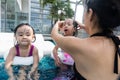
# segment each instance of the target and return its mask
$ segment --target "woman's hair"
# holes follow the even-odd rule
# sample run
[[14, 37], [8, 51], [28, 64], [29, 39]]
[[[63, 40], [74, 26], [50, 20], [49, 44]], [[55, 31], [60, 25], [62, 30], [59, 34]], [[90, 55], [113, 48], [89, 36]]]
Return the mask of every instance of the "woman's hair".
[[35, 35], [35, 31], [31, 25], [27, 23], [22, 23], [18, 25], [17, 25], [15, 29], [14, 30], [14, 34], [16, 34], [16, 32], [18, 29], [19, 28], [25, 25], [26, 25], [32, 28], [33, 32], [34, 36]]
[[111, 31], [115, 28], [120, 25], [120, 0], [84, 0], [84, 5], [87, 10], [91, 8], [93, 10], [93, 14], [95, 14], [97, 16], [99, 25], [100, 25], [100, 27], [104, 33], [106, 30], [107, 32]]

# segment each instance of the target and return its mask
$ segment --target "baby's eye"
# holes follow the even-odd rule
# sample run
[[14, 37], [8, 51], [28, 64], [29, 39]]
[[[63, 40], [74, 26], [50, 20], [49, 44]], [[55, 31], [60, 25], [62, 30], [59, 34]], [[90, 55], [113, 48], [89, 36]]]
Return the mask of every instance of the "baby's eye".
[[26, 36], [30, 36], [32, 34], [27, 33]]
[[31, 35], [26, 35], [29, 36]]
[[71, 24], [68, 24], [69, 27]]
[[24, 35], [28, 36], [32, 35], [28, 32]]
[[68, 26], [71, 26], [73, 24], [68, 24]]
[[22, 36], [24, 35], [20, 35], [18, 36]]

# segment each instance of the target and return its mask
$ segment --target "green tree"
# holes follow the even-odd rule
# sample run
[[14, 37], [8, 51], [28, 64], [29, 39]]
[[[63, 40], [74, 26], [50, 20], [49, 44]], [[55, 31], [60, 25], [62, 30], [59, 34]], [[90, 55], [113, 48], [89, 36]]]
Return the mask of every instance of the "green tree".
[[58, 1], [54, 4], [52, 4], [51, 11], [50, 10], [51, 14], [50, 13], [51, 17], [52, 17], [56, 20], [61, 19], [59, 20], [64, 20], [66, 18], [72, 18], [74, 16], [74, 12], [71, 8], [70, 5], [70, 1], [68, 0], [66, 1]]
[[70, 4], [70, 0], [41, 0], [43, 1], [39, 0], [41, 1], [41, 4], [43, 7], [49, 4], [50, 5], [51, 5], [49, 18], [54, 22], [59, 19], [60, 20], [64, 20], [66, 18], [72, 18], [74, 15], [74, 11], [71, 9]]

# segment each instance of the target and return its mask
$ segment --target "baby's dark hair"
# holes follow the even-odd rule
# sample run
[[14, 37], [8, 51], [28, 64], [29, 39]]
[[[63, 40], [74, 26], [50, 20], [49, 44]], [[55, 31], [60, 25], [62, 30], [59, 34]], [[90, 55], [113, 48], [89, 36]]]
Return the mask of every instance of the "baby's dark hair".
[[78, 34], [78, 23], [74, 20], [73, 19], [73, 24], [75, 31], [73, 34], [73, 36], [77, 36]]
[[[33, 32], [34, 35], [35, 35], [35, 30], [33, 28], [30, 24], [26, 23], [22, 23], [18, 25], [17, 25], [15, 29], [14, 30], [14, 34], [15, 36], [18, 29], [19, 28], [25, 25], [26, 25], [32, 28]], [[33, 42], [37, 41], [36, 40], [36, 36], [35, 36], [34, 37], [34, 41]]]
[[34, 36], [35, 35], [35, 31], [31, 25], [27, 23], [22, 23], [18, 25], [17, 25], [15, 29], [14, 30], [14, 34], [16, 34], [16, 32], [18, 29], [19, 28], [25, 25], [26, 25], [32, 28], [33, 32]]

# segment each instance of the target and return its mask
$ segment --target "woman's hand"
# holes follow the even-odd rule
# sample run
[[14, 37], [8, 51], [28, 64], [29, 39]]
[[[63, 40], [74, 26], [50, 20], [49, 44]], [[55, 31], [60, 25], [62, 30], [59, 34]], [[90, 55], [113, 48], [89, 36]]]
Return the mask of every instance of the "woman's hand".
[[53, 28], [52, 27], [51, 36], [54, 40], [56, 38], [54, 37], [62, 34], [59, 32], [63, 27], [63, 25], [64, 21], [57, 21]]
[[64, 21], [57, 21], [55, 25], [54, 26], [54, 27], [58, 27], [60, 31], [62, 28], [63, 30], [64, 25]]
[[58, 25], [60, 29], [64, 27], [64, 21], [57, 21], [58, 23]]

